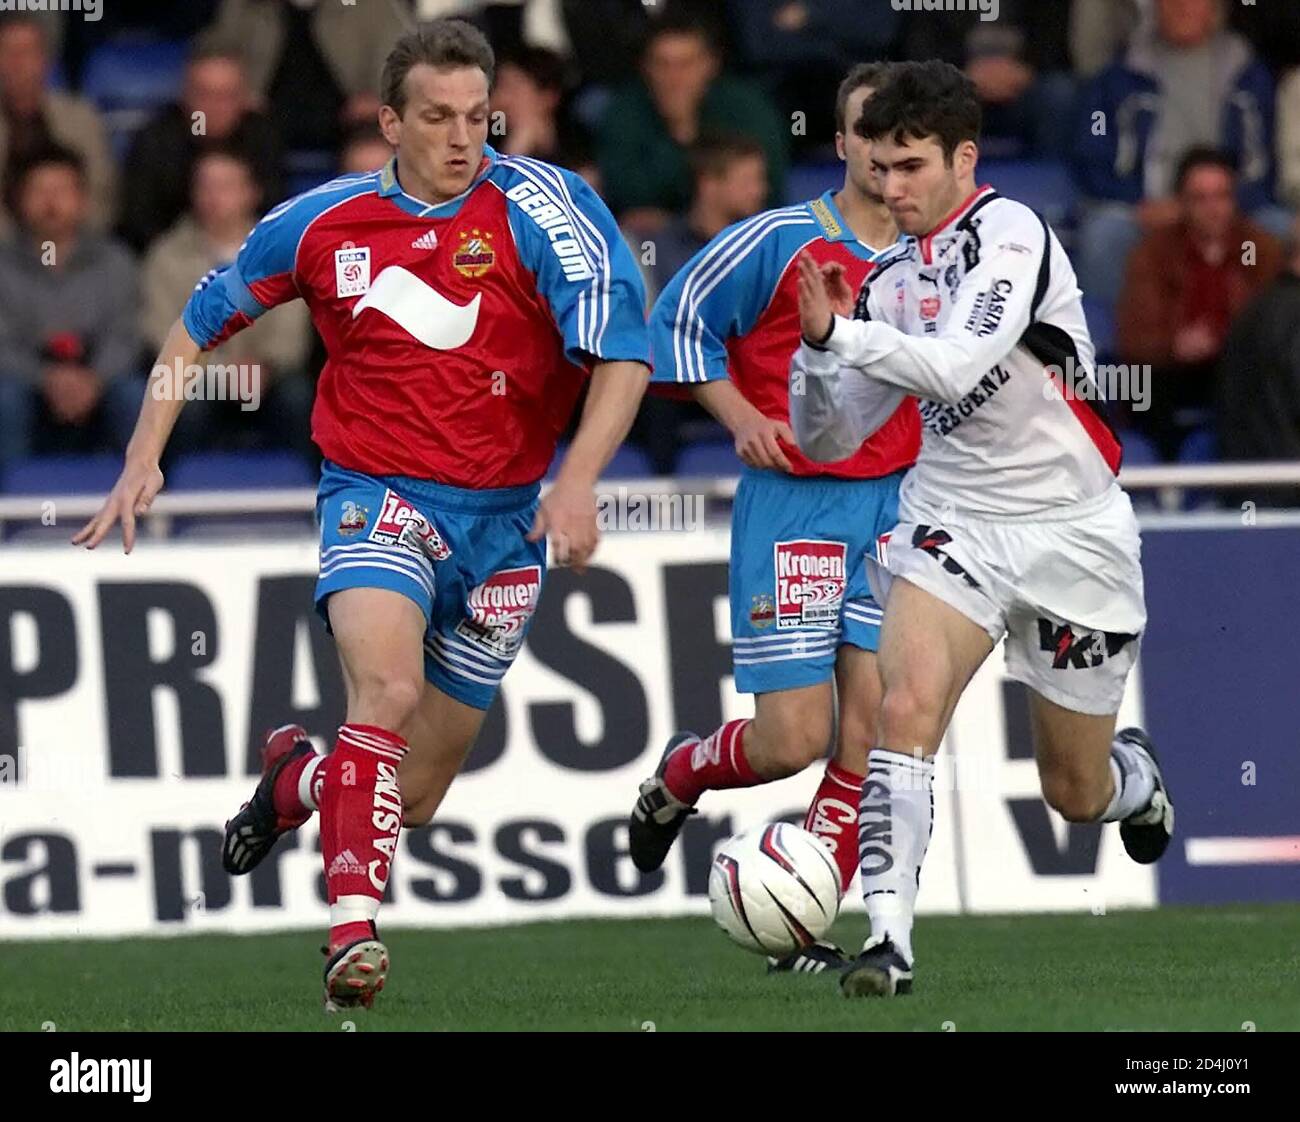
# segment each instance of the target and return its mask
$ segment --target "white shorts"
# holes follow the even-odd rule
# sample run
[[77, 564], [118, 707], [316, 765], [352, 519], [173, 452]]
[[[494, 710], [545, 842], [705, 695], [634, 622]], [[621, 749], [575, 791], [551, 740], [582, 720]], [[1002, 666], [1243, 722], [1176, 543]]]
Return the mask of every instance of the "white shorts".
[[875, 559], [868, 559], [867, 574], [876, 599], [886, 605], [891, 578], [902, 577], [943, 601], [985, 630], [995, 644], [1005, 635], [1007, 674], [1063, 707], [1085, 714], [1109, 715], [1118, 712], [1126, 678], [1136, 658], [1146, 620], [1138, 527], [1128, 497], [1117, 485], [1099, 497], [1042, 516], [996, 519], [961, 515], [944, 519], [903, 504], [897, 527], [877, 539]]

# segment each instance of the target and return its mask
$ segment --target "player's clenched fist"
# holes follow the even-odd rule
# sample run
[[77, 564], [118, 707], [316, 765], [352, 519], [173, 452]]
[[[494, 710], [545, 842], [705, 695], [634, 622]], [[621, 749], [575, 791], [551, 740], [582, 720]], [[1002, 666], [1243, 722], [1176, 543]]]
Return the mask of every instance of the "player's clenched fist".
[[135, 538], [135, 518], [146, 513], [163, 485], [164, 477], [157, 464], [135, 463], [128, 461], [114, 487], [99, 510], [71, 540], [73, 545], [84, 545], [89, 549], [95, 548], [118, 521], [122, 522], [124, 551], [128, 553], [132, 550]]
[[549, 537], [554, 565], [573, 567], [579, 573], [583, 572], [599, 541], [596, 519], [596, 504], [594, 492], [591, 487], [561, 482], [556, 483], [540, 501], [532, 530], [527, 536], [529, 541], [539, 541], [544, 535]]
[[791, 447], [796, 446], [796, 440], [792, 431], [786, 423], [768, 418], [757, 414], [751, 421], [741, 423], [735, 432], [735, 448], [742, 461], [749, 466], [757, 468], [773, 468], [788, 473], [793, 469], [778, 442], [783, 441]]

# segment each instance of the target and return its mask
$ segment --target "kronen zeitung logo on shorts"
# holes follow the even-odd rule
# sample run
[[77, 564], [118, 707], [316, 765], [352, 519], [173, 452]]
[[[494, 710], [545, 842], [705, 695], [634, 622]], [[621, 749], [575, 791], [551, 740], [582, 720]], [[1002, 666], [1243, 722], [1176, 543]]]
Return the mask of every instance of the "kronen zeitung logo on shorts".
[[844, 592], [846, 569], [845, 563], [846, 545], [842, 542], [811, 540], [775, 542], [774, 550], [777, 620], [778, 629], [797, 627], [832, 627], [837, 623]]
[[254, 411], [260, 406], [261, 390], [261, 367], [257, 364], [183, 364], [178, 356], [170, 365], [160, 363], [153, 367], [150, 377], [150, 394], [156, 401], [239, 401], [241, 411]]
[[1063, 366], [1054, 364], [1045, 366], [1046, 377], [1043, 386], [1043, 397], [1048, 400], [1069, 399], [1106, 402], [1127, 401], [1132, 403], [1133, 410], [1140, 412], [1150, 408], [1151, 365], [1099, 364], [1093, 369], [1078, 364], [1071, 355]]

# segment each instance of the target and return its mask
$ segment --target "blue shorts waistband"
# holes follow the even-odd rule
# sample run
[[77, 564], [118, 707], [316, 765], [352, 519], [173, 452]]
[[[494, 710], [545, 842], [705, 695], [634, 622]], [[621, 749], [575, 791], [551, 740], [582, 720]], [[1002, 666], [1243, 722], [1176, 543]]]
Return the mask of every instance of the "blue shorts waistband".
[[433, 480], [402, 476], [375, 476], [345, 468], [327, 460], [322, 466], [322, 477], [328, 474], [356, 476], [361, 479], [375, 481], [395, 491], [409, 500], [443, 510], [476, 513], [510, 513], [528, 508], [537, 498], [540, 492], [540, 482], [504, 488], [464, 488], [438, 482]]

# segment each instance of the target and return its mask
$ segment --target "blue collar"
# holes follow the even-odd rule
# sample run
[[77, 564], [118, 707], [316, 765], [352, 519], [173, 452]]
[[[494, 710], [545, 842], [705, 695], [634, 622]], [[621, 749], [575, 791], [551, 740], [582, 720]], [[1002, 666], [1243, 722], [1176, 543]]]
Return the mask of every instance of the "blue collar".
[[378, 194], [382, 197], [391, 198], [393, 202], [407, 212], [420, 217], [447, 217], [455, 214], [470, 193], [484, 181], [493, 171], [499, 158], [497, 151], [490, 146], [485, 145], [483, 153], [486, 161], [466, 190], [454, 198], [435, 204], [418, 199], [404, 192], [397, 177], [397, 155], [393, 156], [378, 173]]
[[875, 261], [884, 256], [893, 246], [877, 249], [866, 245], [857, 239], [834, 202], [835, 190], [827, 190], [817, 199], [810, 201], [807, 205], [822, 229], [824, 238], [828, 241], [844, 243], [846, 248], [856, 256], [868, 261]]

